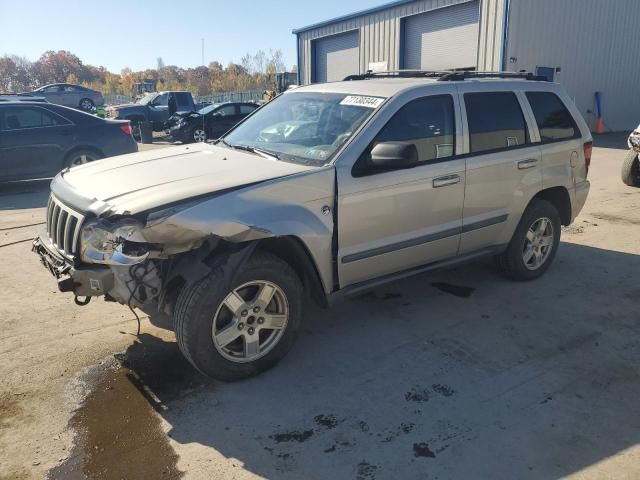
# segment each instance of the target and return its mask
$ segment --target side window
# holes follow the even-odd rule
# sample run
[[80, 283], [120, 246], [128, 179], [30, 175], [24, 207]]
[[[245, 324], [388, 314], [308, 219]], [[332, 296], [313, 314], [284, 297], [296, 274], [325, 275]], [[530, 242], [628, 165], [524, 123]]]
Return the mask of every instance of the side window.
[[65, 87], [64, 85], [64, 91], [68, 93], [75, 93], [79, 91], [79, 89], [74, 86], [70, 85], [66, 85]]
[[236, 114], [236, 109], [235, 105], [226, 105], [219, 108], [218, 108], [214, 114], [214, 115], [219, 116], [232, 116]]
[[527, 92], [526, 95], [533, 111], [540, 134], [542, 142], [570, 139], [579, 137], [580, 133], [573, 118], [563, 103], [554, 93], [546, 92]]
[[5, 120], [4, 125], [4, 129], [9, 130], [45, 127], [67, 124], [64, 120], [56, 115], [39, 108], [25, 107], [10, 107], [5, 109], [4, 116]]
[[256, 108], [255, 106], [243, 104], [241, 105], [240, 106], [240, 114], [243, 115], [247, 115], [253, 112]]
[[464, 94], [469, 130], [470, 152], [474, 153], [511, 148], [529, 143], [528, 133], [525, 120], [516, 95], [511, 92], [487, 92], [483, 93], [468, 93]]
[[190, 108], [191, 104], [189, 100], [189, 94], [187, 93], [176, 93], [175, 96], [178, 109], [185, 108]]
[[417, 147], [419, 162], [425, 162], [452, 157], [455, 153], [455, 126], [453, 100], [450, 95], [437, 95], [412, 100], [402, 107], [381, 130], [374, 140], [373, 145], [382, 142], [389, 142], [393, 141], [413, 143]]
[[157, 97], [152, 101], [152, 105], [157, 106], [168, 106], [169, 94], [164, 93], [166, 94], [162, 94]]

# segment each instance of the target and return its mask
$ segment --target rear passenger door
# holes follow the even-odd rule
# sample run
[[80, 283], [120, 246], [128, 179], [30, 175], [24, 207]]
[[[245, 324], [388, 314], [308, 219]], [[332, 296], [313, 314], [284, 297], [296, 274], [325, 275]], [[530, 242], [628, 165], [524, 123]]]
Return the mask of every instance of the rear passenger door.
[[461, 104], [466, 120], [465, 146], [467, 151], [466, 166], [466, 182], [462, 233], [460, 245], [460, 255], [492, 246], [508, 243], [530, 199], [542, 186], [539, 146], [532, 142], [531, 115], [523, 92], [484, 85], [480, 82], [473, 83], [458, 85], [461, 96]]

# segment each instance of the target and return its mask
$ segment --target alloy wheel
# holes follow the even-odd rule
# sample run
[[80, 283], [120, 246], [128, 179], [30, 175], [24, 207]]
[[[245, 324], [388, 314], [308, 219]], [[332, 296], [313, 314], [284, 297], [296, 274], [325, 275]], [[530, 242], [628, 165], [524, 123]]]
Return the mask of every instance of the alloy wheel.
[[228, 360], [239, 363], [245, 363], [255, 361], [273, 350], [283, 336], [288, 322], [289, 308], [287, 299], [283, 290], [271, 281], [257, 280], [239, 286], [226, 296], [216, 311], [212, 327], [212, 335], [214, 346], [221, 355]]
[[91, 161], [95, 160], [95, 157], [87, 153], [81, 153], [81, 154], [73, 156], [70, 161], [69, 164], [71, 166], [77, 166], [85, 164]]
[[550, 255], [554, 245], [554, 229], [552, 221], [548, 218], [544, 217], [534, 221], [527, 232], [523, 248], [522, 257], [526, 268], [530, 270], [536, 270], [544, 264]]
[[195, 142], [205, 142], [207, 137], [206, 136], [206, 132], [202, 129], [195, 129], [193, 133], [193, 138]]

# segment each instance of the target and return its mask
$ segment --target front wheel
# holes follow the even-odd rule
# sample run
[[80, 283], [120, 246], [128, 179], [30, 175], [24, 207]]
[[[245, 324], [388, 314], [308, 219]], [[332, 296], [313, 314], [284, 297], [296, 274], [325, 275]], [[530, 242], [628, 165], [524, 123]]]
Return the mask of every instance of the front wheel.
[[534, 199], [525, 211], [506, 251], [496, 258], [496, 263], [506, 276], [517, 281], [524, 281], [536, 279], [544, 274], [552, 262], [558, 250], [560, 239], [561, 223], [558, 211], [550, 202], [540, 199]]
[[[272, 367], [288, 353], [296, 338], [302, 320], [303, 292], [300, 279], [289, 265], [278, 257], [265, 253], [257, 253], [246, 261], [242, 269], [235, 274], [226, 270], [222, 259], [205, 278], [182, 291], [175, 308], [174, 326], [179, 347], [184, 355], [195, 368], [208, 376], [225, 381], [240, 380], [260, 373]], [[230, 274], [235, 277], [229, 282]]]
[[640, 154], [634, 150], [630, 150], [627, 154], [623, 163], [621, 174], [622, 180], [624, 184], [631, 186], [640, 187]]
[[199, 143], [206, 142], [207, 138], [207, 134], [205, 130], [201, 128], [197, 128], [195, 129], [194, 129], [191, 136], [193, 141], [197, 143]]

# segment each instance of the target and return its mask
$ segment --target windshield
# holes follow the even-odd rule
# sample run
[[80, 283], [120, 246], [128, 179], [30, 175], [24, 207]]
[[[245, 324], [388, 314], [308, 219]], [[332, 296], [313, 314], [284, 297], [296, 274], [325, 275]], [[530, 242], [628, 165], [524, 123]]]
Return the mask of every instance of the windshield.
[[157, 94], [146, 95], [137, 101], [136, 103], [143, 105], [146, 105], [153, 101], [159, 94], [155, 93]]
[[324, 165], [375, 110], [385, 100], [381, 98], [332, 93], [306, 92], [291, 92], [283, 95], [264, 106], [224, 138], [227, 145], [250, 147], [272, 153], [284, 160], [313, 165]]
[[198, 111], [199, 114], [204, 115], [209, 113], [220, 105], [221, 104], [211, 104], [199, 110]]

